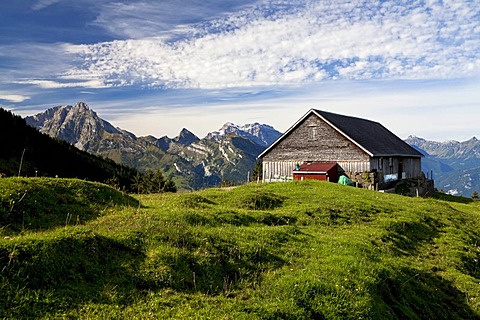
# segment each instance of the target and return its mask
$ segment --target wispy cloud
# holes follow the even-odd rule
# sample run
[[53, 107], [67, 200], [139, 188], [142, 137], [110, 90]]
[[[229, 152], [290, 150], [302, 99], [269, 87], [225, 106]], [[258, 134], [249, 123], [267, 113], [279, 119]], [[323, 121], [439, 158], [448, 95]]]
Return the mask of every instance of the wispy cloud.
[[65, 76], [65, 72], [82, 62], [71, 49], [71, 45], [62, 43], [23, 43], [19, 44], [4, 45], [0, 44], [0, 58], [2, 63], [0, 67], [6, 71], [0, 73], [0, 81], [4, 83], [9, 83], [16, 82], [20, 79], [30, 79], [34, 78], [51, 79]]
[[146, 0], [139, 2], [105, 2], [98, 6], [98, 17], [91, 23], [106, 30], [111, 34], [121, 38], [136, 39], [148, 37], [164, 35], [168, 37], [172, 37], [176, 34], [185, 34], [198, 31], [189, 26], [192, 24], [210, 20], [212, 17], [225, 15], [229, 12], [234, 12], [258, 0], [229, 0], [223, 1], [207, 0], [165, 0], [161, 1], [151, 0]]
[[26, 100], [28, 100], [31, 98], [28, 96], [12, 94], [8, 94], [1, 92], [0, 93], [0, 100], [3, 100], [11, 102], [18, 103], [22, 102]]
[[60, 0], [38, 0], [32, 7], [33, 10], [40, 10], [50, 6], [56, 3], [62, 1]]
[[[275, 1], [262, 3], [252, 9], [248, 9], [204, 23], [192, 25], [185, 39], [169, 39], [164, 36], [69, 47], [79, 53], [84, 63], [66, 74], [71, 78], [91, 80], [91, 74], [98, 75], [98, 80], [109, 86], [138, 85], [169, 88], [199, 88], [206, 89], [279, 85], [296, 85], [324, 80], [351, 79], [444, 79], [478, 74], [480, 67], [480, 7], [473, 1], [438, 1], [412, 2], [400, 4], [396, 1], [330, 1], [305, 1], [301, 6], [282, 6]], [[112, 13], [125, 17], [128, 8], [123, 5]], [[152, 31], [160, 27], [150, 20]], [[149, 9], [146, 7], [136, 13]]]
[[75, 88], [79, 87], [84, 88], [105, 88], [104, 83], [100, 80], [94, 79], [94, 80], [74, 82], [70, 81], [62, 81], [64, 82], [59, 81], [45, 80], [28, 80], [15, 82], [19, 84], [23, 84], [34, 85], [44, 89], [50, 89], [71, 88]]

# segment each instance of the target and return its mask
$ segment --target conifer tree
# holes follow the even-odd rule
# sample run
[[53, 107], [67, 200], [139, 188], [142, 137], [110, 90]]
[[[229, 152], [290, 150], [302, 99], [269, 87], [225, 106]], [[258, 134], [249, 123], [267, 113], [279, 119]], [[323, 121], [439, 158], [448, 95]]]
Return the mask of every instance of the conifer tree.
[[475, 191], [471, 194], [473, 195], [471, 196], [473, 200], [479, 200], [479, 195], [477, 191]]
[[257, 161], [254, 168], [253, 167], [252, 174], [252, 181], [262, 180], [263, 177], [262, 176], [263, 172], [262, 163], [261, 161]]
[[152, 170], [148, 170], [143, 174], [137, 174], [134, 180], [134, 188], [138, 194], [144, 194], [157, 193], [168, 192], [176, 192], [177, 188], [173, 180], [169, 179], [165, 180], [161, 170], [154, 171]]

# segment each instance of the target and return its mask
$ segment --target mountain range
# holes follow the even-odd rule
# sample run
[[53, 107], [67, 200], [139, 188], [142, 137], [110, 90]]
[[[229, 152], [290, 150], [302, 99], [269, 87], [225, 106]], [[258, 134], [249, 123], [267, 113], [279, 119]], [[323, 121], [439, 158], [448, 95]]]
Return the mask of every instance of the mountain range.
[[246, 181], [255, 165], [257, 155], [282, 134], [270, 126], [257, 123], [240, 126], [228, 122], [217, 131], [213, 131], [201, 139], [186, 129], [182, 129], [178, 136], [171, 138], [165, 136], [158, 138], [151, 136], [138, 137], [131, 133], [116, 127], [101, 118], [83, 102], [79, 102], [75, 106], [67, 105], [54, 107], [36, 115], [25, 117], [26, 122], [41, 132], [66, 141], [82, 150], [111, 159], [118, 163], [142, 170], [151, 169], [155, 170], [160, 169], [169, 177], [173, 179], [177, 186], [184, 189], [197, 189], [227, 183], [235, 184]]
[[432, 175], [437, 189], [452, 195], [456, 195], [471, 196], [474, 191], [480, 192], [480, 141], [475, 137], [462, 142], [452, 140], [443, 142], [430, 141], [414, 136], [409, 136], [405, 141], [421, 152], [425, 156], [422, 160], [422, 168], [424, 172]]
[[[151, 136], [138, 137], [131, 133], [116, 127], [101, 118], [84, 103], [80, 102], [74, 106], [68, 105], [51, 108], [42, 113], [24, 118], [26, 122], [41, 132], [66, 141], [82, 150], [111, 159], [118, 163], [142, 170], [151, 169], [155, 170], [160, 169], [182, 189], [196, 189], [218, 185], [222, 183], [241, 183], [248, 179], [255, 165], [257, 156], [282, 134], [269, 125], [256, 123], [242, 126], [227, 122], [220, 129], [208, 133], [204, 138], [200, 138], [185, 128], [174, 139], [166, 136], [158, 138]], [[453, 195], [471, 196], [474, 191], [480, 191], [480, 141], [475, 138], [462, 142], [454, 141], [439, 142], [427, 140], [411, 135], [405, 141], [421, 152], [425, 156], [422, 160], [422, 169], [429, 177], [433, 177], [437, 189]]]

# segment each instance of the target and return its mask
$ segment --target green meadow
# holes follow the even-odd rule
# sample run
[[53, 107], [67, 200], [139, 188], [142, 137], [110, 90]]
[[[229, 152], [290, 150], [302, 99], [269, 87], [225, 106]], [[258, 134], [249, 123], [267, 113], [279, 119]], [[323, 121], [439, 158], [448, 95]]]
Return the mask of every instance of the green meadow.
[[241, 187], [209, 189], [192, 193], [140, 195], [127, 195], [101, 184], [72, 179], [22, 178], [1, 178], [0, 183], [0, 318], [13, 319], [169, 319], [480, 319], [480, 202], [438, 194], [433, 199], [411, 198], [317, 181], [259, 184], [249, 184]]

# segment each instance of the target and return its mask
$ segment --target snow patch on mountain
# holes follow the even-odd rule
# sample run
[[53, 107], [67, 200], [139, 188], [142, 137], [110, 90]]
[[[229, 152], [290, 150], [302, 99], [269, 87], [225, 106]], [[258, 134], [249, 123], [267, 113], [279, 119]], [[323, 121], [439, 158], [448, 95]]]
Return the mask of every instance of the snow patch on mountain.
[[222, 139], [229, 134], [233, 134], [249, 139], [253, 141], [259, 145], [266, 147], [270, 145], [277, 139], [281, 136], [281, 133], [269, 125], [256, 123], [250, 124], [246, 124], [242, 126], [230, 122], [226, 122], [218, 131], [209, 132], [205, 138], [209, 140], [218, 141]]
[[177, 171], [177, 172], [182, 173], [184, 172], [179, 168], [179, 167], [175, 161], [174, 166]]
[[224, 158], [229, 162], [231, 162], [231, 160], [230, 160], [228, 155], [225, 151], [222, 145], [223, 144], [219, 144], [219, 149]]

